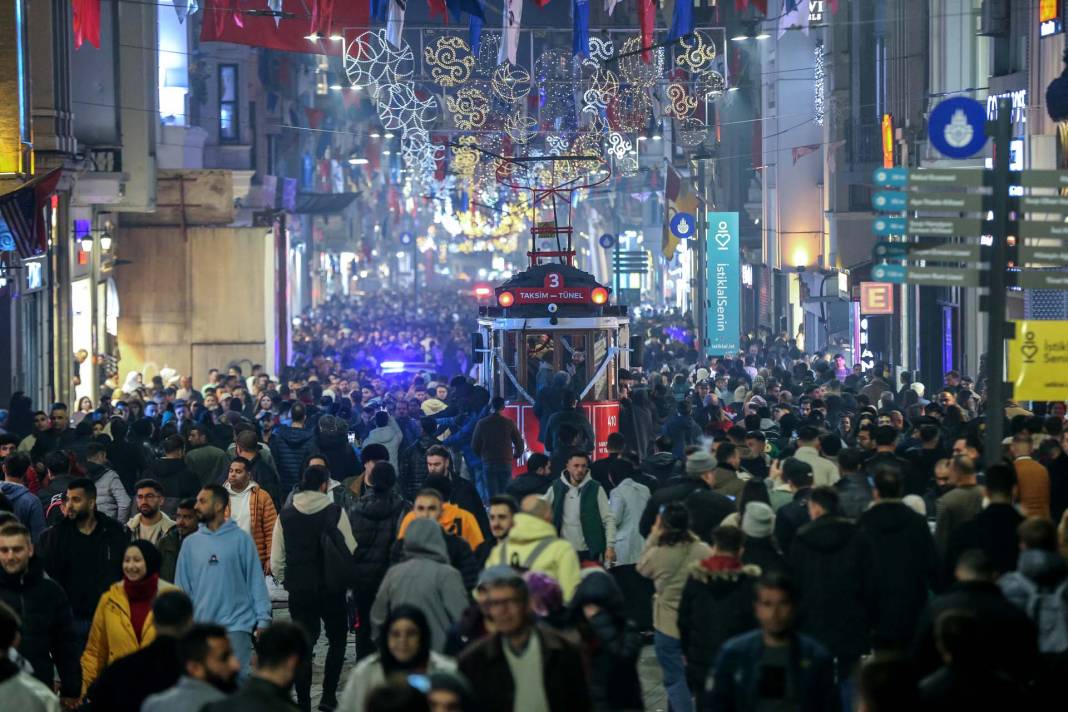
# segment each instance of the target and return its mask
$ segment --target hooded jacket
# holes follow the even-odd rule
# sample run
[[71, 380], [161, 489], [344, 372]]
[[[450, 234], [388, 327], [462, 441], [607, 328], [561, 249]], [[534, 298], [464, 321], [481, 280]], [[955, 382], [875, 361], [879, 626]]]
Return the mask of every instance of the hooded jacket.
[[300, 467], [309, 455], [315, 450], [315, 434], [313, 430], [307, 427], [299, 428], [284, 425], [280, 425], [270, 434], [269, 447], [281, 484], [281, 490], [287, 492], [297, 484], [300, 474]]
[[644, 460], [641, 464], [640, 468], [642, 472], [654, 477], [659, 481], [663, 483], [671, 478], [681, 474], [680, 460], [671, 452], [657, 452]]
[[[250, 482], [242, 494], [249, 498], [248, 510], [249, 516], [249, 533], [252, 537], [261, 563], [266, 573], [270, 571], [269, 563], [272, 547], [272, 538], [276, 520], [278, 515], [271, 497], [257, 482]], [[242, 495], [236, 495], [228, 481], [224, 486], [231, 498], [226, 511], [226, 517], [230, 520], [233, 503], [233, 497]]]
[[190, 596], [194, 604], [194, 618], [199, 621], [212, 621], [224, 627], [230, 632], [252, 633], [258, 628], [263, 628], [270, 624], [270, 602], [260, 561], [252, 538], [231, 521], [226, 521], [214, 532], [204, 525], [183, 542], [178, 560], [175, 583]]
[[[464, 540], [473, 552], [485, 540], [474, 516], [468, 511], [450, 502], [444, 502], [437, 521], [446, 533], [459, 537]], [[409, 511], [402, 519], [399, 527], [398, 538], [404, 538], [407, 529], [416, 518], [415, 512]]]
[[[507, 537], [494, 547], [486, 561], [486, 568], [498, 565], [516, 565], [551, 576], [560, 584], [565, 601], [570, 601], [580, 580], [580, 569], [577, 555], [572, 547], [566, 540], [559, 538], [552, 524], [529, 514], [521, 512], [515, 515], [514, 524]], [[536, 558], [529, 560], [539, 543], [546, 540], [552, 542], [541, 549]]]
[[[132, 626], [130, 604], [125, 590], [123, 581], [119, 581], [103, 594], [94, 615], [85, 650], [81, 657], [83, 695], [106, 667], [119, 658], [124, 657], [146, 647], [154, 641], [156, 636], [153, 614], [149, 611], [142, 623], [139, 639]], [[157, 595], [178, 589], [174, 586], [164, 581], [158, 581]]]
[[874, 644], [878, 647], [888, 646], [903, 648], [910, 642], [929, 596], [938, 586], [939, 564], [932, 535], [925, 519], [899, 500], [884, 500], [875, 503], [861, 515], [857, 523], [859, 531], [865, 533], [873, 545], [876, 555], [875, 566], [878, 606], [873, 625]]
[[687, 664], [687, 676], [693, 691], [703, 690], [706, 678], [723, 644], [731, 638], [754, 629], [757, 625], [753, 612], [755, 583], [762, 573], [759, 567], [744, 564], [734, 556], [717, 555], [709, 557], [691, 565], [688, 579], [683, 589], [678, 616], [680, 640]]
[[364, 441], [363, 446], [376, 443], [381, 444], [388, 450], [390, 464], [399, 462], [399, 454], [403, 438], [403, 434], [393, 418], [391, 416], [386, 425], [381, 427], [376, 427], [372, 430]]
[[54, 665], [61, 683], [61, 692], [64, 697], [80, 697], [82, 687], [79, 657], [81, 652], [74, 632], [72, 612], [66, 595], [60, 585], [46, 574], [41, 560], [35, 557], [30, 560], [26, 571], [18, 575], [13, 575], [0, 568], [0, 599], [21, 617], [21, 640], [18, 651], [33, 667], [35, 677], [52, 689]]
[[359, 474], [363, 468], [345, 432], [319, 432], [316, 436], [316, 443], [319, 450], [325, 456], [332, 479], [340, 482], [349, 477]]
[[38, 541], [45, 528], [44, 513], [40, 499], [23, 485], [13, 482], [3, 481], [0, 485], [0, 492], [11, 502], [15, 514], [23, 525], [29, 529], [34, 543]]
[[[626, 619], [623, 593], [610, 574], [600, 569], [589, 569], [584, 574], [570, 605], [573, 615], [580, 620], [585, 619], [585, 625], [580, 625], [589, 663], [589, 689], [593, 710], [638, 710], [643, 708], [642, 694], [636, 665], [642, 648], [641, 636], [633, 622]], [[597, 614], [586, 619], [581, 609], [588, 604], [593, 604], [601, 608]]]
[[426, 451], [432, 446], [441, 444], [437, 437], [423, 435], [404, 451], [398, 470], [398, 477], [400, 488], [405, 499], [412, 502], [428, 475], [426, 460]]
[[390, 568], [380, 586], [371, 611], [371, 621], [376, 639], [382, 635], [382, 628], [393, 609], [402, 604], [414, 605], [425, 613], [431, 630], [431, 648], [439, 653], [444, 649], [448, 629], [459, 620], [469, 601], [460, 573], [449, 564], [444, 539], [440, 525], [428, 519], [417, 519], [411, 523], [404, 539], [405, 561]]
[[89, 477], [94, 480], [97, 493], [97, 509], [117, 521], [125, 521], [129, 511], [131, 500], [122, 483], [118, 474], [109, 466], [89, 462], [86, 467]]
[[645, 541], [639, 530], [640, 520], [651, 496], [649, 488], [627, 477], [613, 488], [609, 497], [609, 502], [615, 523], [615, 538], [608, 544], [614, 547], [616, 554], [615, 565], [636, 565]]
[[878, 611], [878, 579], [876, 569], [876, 553], [867, 535], [846, 519], [828, 514], [798, 529], [787, 559], [801, 595], [798, 613], [800, 630], [817, 639], [827, 647], [833, 656], [844, 661], [856, 660], [871, 649], [869, 631]]
[[616, 535], [616, 524], [604, 489], [589, 475], [577, 485], [573, 484], [566, 470], [545, 495], [545, 499], [553, 508], [554, 523], [562, 537], [568, 540], [577, 551], [587, 551], [595, 560], [604, 554], [609, 542], [614, 542]]
[[1065, 635], [1068, 624], [1063, 618], [1068, 615], [1068, 600], [1062, 600], [1059, 606], [1052, 605], [1042, 606], [1036, 605], [1036, 597], [1040, 595], [1053, 596], [1068, 596], [1068, 591], [1062, 588], [1068, 576], [1068, 565], [1058, 552], [1035, 549], [1029, 549], [1020, 553], [1017, 570], [1005, 574], [997, 582], [1006, 599], [1027, 613], [1038, 629], [1039, 650], [1044, 653], [1064, 653], [1068, 648], [1068, 640]]
[[[270, 562], [272, 574], [279, 584], [284, 584], [287, 572], [286, 551], [286, 541], [283, 528], [283, 516], [278, 516], [275, 521], [271, 542]], [[333, 498], [330, 494], [316, 491], [300, 491], [293, 495], [292, 507], [302, 515], [315, 515], [334, 504]], [[351, 553], [358, 547], [353, 535], [348, 517], [342, 509], [337, 520], [337, 527]]]
[[563, 443], [557, 442], [559, 431], [565, 425], [569, 426], [579, 433], [578, 447], [588, 452], [592, 451], [597, 441], [591, 424], [579, 406], [574, 408], [563, 408], [552, 414], [546, 423], [543, 431], [545, 448], [551, 452], [563, 447]]

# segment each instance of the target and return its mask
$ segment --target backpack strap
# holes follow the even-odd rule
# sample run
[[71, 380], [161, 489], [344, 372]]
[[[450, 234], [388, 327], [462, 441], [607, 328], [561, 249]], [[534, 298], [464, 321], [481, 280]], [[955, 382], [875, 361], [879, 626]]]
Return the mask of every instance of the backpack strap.
[[547, 537], [547, 538], [540, 540], [531, 551], [524, 563], [524, 568], [529, 570], [538, 557], [547, 549], [549, 545], [553, 544], [558, 539], [551, 537]]
[[507, 565], [508, 561], [507, 556], [507, 537], [501, 541], [499, 548], [499, 558], [498, 565]]

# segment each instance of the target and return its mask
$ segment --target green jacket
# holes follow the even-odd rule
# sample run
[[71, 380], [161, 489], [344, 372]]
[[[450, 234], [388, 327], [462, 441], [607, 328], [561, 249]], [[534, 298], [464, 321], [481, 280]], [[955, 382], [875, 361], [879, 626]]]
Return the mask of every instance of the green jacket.
[[[583, 536], [590, 556], [597, 559], [604, 555], [607, 547], [607, 537], [598, 500], [601, 487], [595, 480], [589, 478], [580, 487], [580, 522]], [[552, 505], [554, 525], [558, 531], [562, 531], [565, 503], [570, 486], [558, 478], [552, 483], [553, 499]]]

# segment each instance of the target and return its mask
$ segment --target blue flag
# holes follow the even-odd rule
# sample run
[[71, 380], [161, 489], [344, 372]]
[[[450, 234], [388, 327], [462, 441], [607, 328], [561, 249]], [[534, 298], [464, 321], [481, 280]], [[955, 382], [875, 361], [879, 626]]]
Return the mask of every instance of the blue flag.
[[589, 0], [573, 0], [572, 8], [573, 22], [573, 54], [589, 57]]
[[480, 50], [480, 39], [483, 23], [483, 19], [473, 14], [469, 16], [469, 44], [472, 55], [477, 58]]
[[370, 12], [371, 18], [383, 22], [385, 22], [387, 18], [387, 11], [390, 3], [389, 0], [370, 0]]
[[668, 35], [668, 41], [674, 41], [685, 35], [690, 34], [693, 30], [693, 23], [692, 0], [676, 0], [672, 18], [672, 23]]

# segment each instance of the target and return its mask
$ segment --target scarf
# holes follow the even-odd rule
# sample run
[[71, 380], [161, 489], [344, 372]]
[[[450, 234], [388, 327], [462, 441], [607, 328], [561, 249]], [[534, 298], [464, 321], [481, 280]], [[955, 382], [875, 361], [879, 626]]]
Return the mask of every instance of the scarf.
[[151, 609], [153, 601], [158, 590], [159, 576], [157, 572], [138, 581], [132, 581], [127, 578], [123, 578], [123, 586], [130, 605], [130, 618], [138, 643], [141, 642], [143, 625]]

